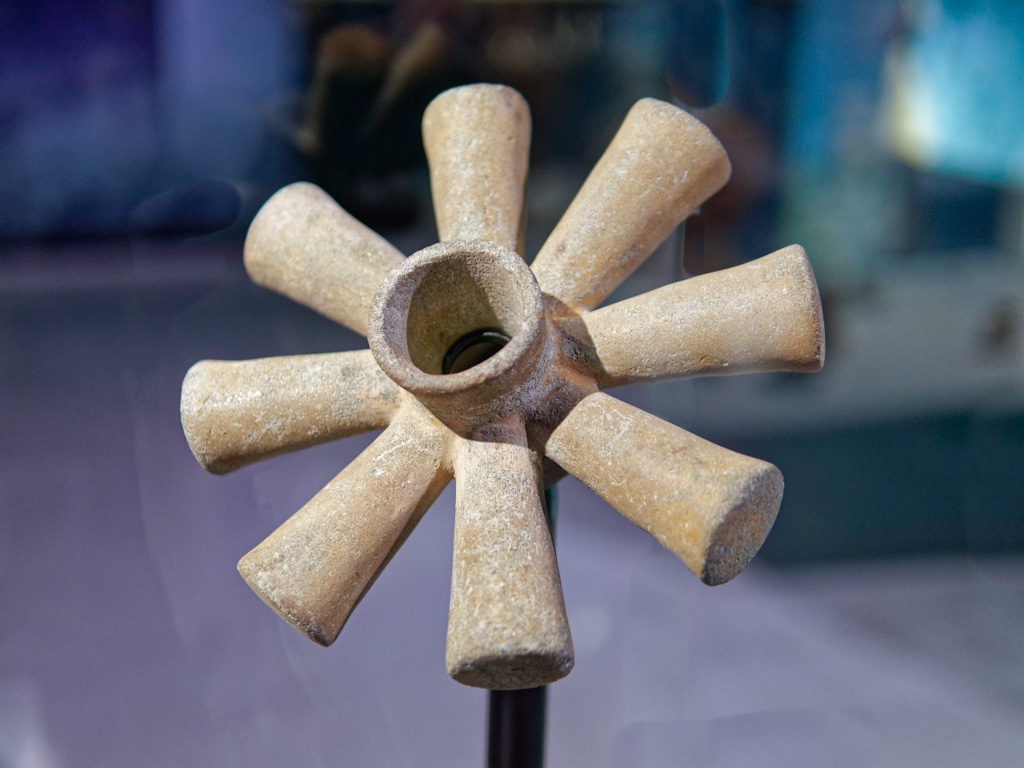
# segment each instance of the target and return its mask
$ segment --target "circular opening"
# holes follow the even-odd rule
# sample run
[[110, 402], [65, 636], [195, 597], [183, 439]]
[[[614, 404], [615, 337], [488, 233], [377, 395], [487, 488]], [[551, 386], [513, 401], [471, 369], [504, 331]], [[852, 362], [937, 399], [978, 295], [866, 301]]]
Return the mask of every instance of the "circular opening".
[[516, 252], [488, 241], [452, 241], [432, 246], [413, 255], [389, 273], [378, 290], [371, 310], [368, 334], [371, 349], [382, 370], [398, 384], [421, 399], [432, 398], [430, 407], [442, 408], [441, 401], [448, 403], [445, 417], [460, 423], [476, 417], [466, 408], [473, 407], [495, 412], [516, 397], [516, 388], [534, 375], [546, 348], [543, 294], [528, 267]]
[[424, 265], [419, 282], [411, 296], [406, 325], [407, 350], [412, 363], [422, 372], [429, 374], [457, 373], [484, 361], [496, 353], [510, 340], [520, 334], [528, 320], [522, 286], [514, 274], [485, 254], [465, 253], [459, 259], [451, 258]]
[[458, 339], [447, 351], [442, 362], [442, 374], [458, 373], [479, 364], [494, 355], [509, 341], [509, 337], [499, 329], [487, 328], [469, 332]]

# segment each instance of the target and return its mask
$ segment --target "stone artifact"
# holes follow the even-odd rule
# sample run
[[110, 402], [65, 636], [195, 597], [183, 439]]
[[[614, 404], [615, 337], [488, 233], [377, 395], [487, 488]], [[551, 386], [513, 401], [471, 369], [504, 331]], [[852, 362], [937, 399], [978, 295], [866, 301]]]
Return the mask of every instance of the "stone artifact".
[[778, 512], [784, 482], [776, 466], [722, 448], [604, 393], [610, 386], [675, 377], [767, 371], [817, 371], [824, 361], [824, 335], [819, 295], [803, 249], [794, 245], [732, 269], [696, 277], [599, 309], [595, 309], [686, 216], [727, 181], [731, 168], [721, 145], [701, 123], [675, 106], [647, 98], [637, 103], [530, 268], [521, 257], [523, 194], [530, 140], [530, 110], [516, 90], [496, 85], [473, 85], [441, 93], [427, 109], [422, 124], [441, 243], [406, 258], [309, 183], [290, 184], [270, 198], [252, 223], [245, 245], [245, 264], [252, 279], [368, 336], [370, 350], [233, 362], [200, 361], [185, 376], [180, 409], [185, 433], [195, 457], [209, 472], [224, 473], [258, 460], [368, 430], [384, 429], [377, 439], [298, 512], [239, 562], [239, 571], [257, 594], [293, 626], [324, 646], [334, 641], [347, 617], [450, 479], [456, 482], [455, 545], [446, 659], [449, 674], [461, 683], [492, 689], [528, 688], [553, 682], [571, 671], [573, 652], [554, 551], [543, 511], [542, 488], [568, 471], [673, 552], [703, 581], [714, 586], [735, 577], [761, 546]]

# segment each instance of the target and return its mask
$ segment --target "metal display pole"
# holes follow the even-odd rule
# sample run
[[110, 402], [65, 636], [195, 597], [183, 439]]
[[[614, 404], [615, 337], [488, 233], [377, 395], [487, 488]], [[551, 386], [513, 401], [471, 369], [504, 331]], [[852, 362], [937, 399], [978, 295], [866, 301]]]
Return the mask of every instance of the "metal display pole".
[[[535, 688], [519, 690], [490, 690], [489, 703], [487, 768], [543, 768], [546, 728], [547, 685]], [[557, 488], [553, 486], [545, 490], [544, 497], [548, 525], [553, 539], [557, 512]]]

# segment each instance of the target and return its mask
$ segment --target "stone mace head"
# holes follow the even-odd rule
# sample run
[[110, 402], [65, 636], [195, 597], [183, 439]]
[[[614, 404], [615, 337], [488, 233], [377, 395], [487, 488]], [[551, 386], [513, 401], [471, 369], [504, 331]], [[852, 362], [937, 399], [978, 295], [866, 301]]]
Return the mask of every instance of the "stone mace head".
[[240, 561], [239, 571], [256, 593], [288, 622], [323, 646], [332, 644], [356, 605], [451, 478], [456, 482], [454, 557], [446, 656], [448, 673], [460, 683], [492, 689], [528, 688], [554, 682], [572, 670], [573, 652], [554, 549], [544, 516], [542, 489], [567, 471], [673, 552], [704, 582], [715, 586], [734, 577], [756, 553], [774, 522], [782, 497], [783, 477], [774, 465], [729, 451], [604, 393], [616, 385], [678, 377], [768, 371], [817, 371], [824, 361], [824, 334], [819, 294], [803, 249], [794, 245], [737, 267], [685, 280], [600, 309], [595, 309], [692, 211], [727, 182], [731, 167], [720, 144], [703, 124], [675, 106], [648, 98], [637, 103], [529, 268], [521, 255], [523, 195], [531, 134], [529, 108], [517, 91], [498, 85], [473, 85], [442, 92], [425, 111], [423, 129], [440, 242], [406, 258], [312, 184], [292, 184], [273, 195], [253, 221], [245, 243], [245, 265], [253, 280], [369, 337], [369, 350], [240, 361], [201, 361], [184, 379], [180, 413], [190, 448], [205, 469], [222, 474], [258, 460], [369, 430], [384, 429], [372, 444], [292, 517]]

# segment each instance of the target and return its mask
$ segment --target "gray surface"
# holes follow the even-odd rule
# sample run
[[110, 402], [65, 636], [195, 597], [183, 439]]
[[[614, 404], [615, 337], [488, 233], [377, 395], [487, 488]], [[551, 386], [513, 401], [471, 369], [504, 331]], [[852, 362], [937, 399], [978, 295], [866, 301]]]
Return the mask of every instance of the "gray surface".
[[[202, 357], [236, 358], [357, 347], [361, 340], [236, 280], [185, 290], [149, 286], [132, 277], [133, 261], [116, 252], [109, 263], [126, 278], [78, 296], [59, 287], [6, 297], [0, 323], [0, 766], [345, 766], [483, 765], [486, 695], [448, 680], [443, 662], [451, 557], [453, 495], [450, 487], [370, 592], [332, 649], [320, 649], [283, 623], [251, 593], [234, 570], [235, 561], [339, 471], [370, 439], [369, 435], [293, 454], [219, 478], [204, 474], [189, 453], [176, 416], [180, 382], [189, 364]], [[1024, 757], [1024, 560], [937, 559], [780, 572], [757, 563], [731, 584], [712, 589], [571, 479], [562, 485], [557, 549], [577, 655], [576, 670], [551, 690], [548, 762], [553, 766], [939, 766], [1020, 765]]]

